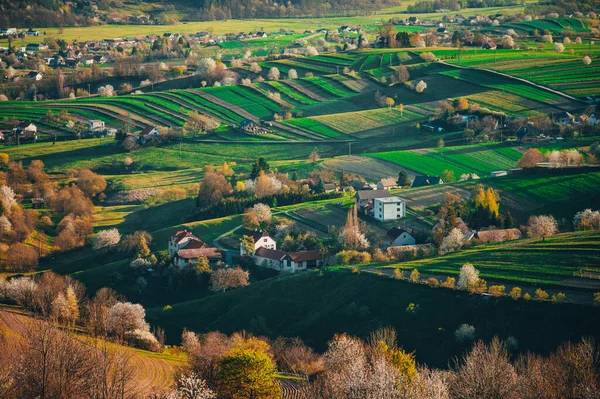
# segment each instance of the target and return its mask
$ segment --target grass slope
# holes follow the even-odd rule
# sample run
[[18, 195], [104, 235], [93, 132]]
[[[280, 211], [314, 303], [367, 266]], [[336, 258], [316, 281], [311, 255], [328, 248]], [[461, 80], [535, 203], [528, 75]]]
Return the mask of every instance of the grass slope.
[[[512, 335], [518, 339], [520, 349], [546, 353], [564, 340], [576, 339], [582, 335], [600, 336], [596, 327], [600, 320], [600, 309], [568, 305], [557, 306], [547, 303], [529, 303], [507, 299], [494, 300], [461, 292], [431, 288], [363, 273], [353, 274], [347, 271], [322, 271], [269, 279], [244, 288], [198, 300], [174, 305], [171, 310], [151, 309], [148, 314], [151, 321], [166, 327], [168, 336], [176, 338], [184, 327], [199, 331], [217, 330], [231, 332], [245, 329], [253, 333], [274, 337], [281, 335], [292, 337], [299, 336], [309, 344], [321, 350], [325, 348], [325, 344], [334, 334], [344, 332], [365, 337], [373, 330], [381, 326], [394, 326], [399, 330], [399, 344], [409, 351], [415, 351], [418, 361], [442, 367], [447, 366], [447, 362], [465, 348], [454, 340], [454, 332], [461, 323], [474, 325], [479, 338], [489, 340], [495, 335], [505, 338]], [[404, 312], [409, 303], [419, 304], [419, 310], [416, 314]]]

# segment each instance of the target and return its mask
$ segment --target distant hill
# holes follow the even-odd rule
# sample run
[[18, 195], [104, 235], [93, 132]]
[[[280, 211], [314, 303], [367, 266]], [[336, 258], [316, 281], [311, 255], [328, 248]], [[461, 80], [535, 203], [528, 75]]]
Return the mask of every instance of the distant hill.
[[[284, 2], [269, 0], [171, 0], [148, 2], [126, 2], [119, 0], [102, 0], [98, 1], [78, 0], [69, 1], [59, 0], [0, 0], [0, 28], [16, 27], [21, 28], [34, 27], [38, 28], [62, 26], [87, 26], [108, 23], [161, 24], [187, 20], [193, 21], [262, 18], [315, 17], [324, 16], [365, 14], [392, 5], [400, 5], [400, 0], [291, 0]], [[145, 14], [145, 19], [129, 18]]]

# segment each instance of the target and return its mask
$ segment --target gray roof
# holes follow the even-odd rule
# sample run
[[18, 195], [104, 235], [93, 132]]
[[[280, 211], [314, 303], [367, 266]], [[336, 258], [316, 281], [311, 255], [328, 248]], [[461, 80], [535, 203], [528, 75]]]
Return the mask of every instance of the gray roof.
[[383, 198], [391, 196], [389, 192], [386, 188], [386, 190], [363, 190], [357, 191], [356, 195], [359, 200], [370, 200], [378, 198]]

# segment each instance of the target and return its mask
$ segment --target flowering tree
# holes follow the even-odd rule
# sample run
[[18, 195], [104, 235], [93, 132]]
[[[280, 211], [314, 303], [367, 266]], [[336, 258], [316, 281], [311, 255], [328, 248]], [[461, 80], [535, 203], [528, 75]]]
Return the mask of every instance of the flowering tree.
[[461, 268], [458, 282], [457, 284], [459, 288], [465, 289], [467, 288], [479, 280], [479, 271], [470, 263], [465, 263]]
[[280, 72], [278, 68], [276, 67], [272, 67], [269, 71], [267, 77], [270, 80], [279, 80], [280, 74]]
[[121, 235], [116, 228], [111, 228], [113, 229], [104, 230], [98, 233], [98, 234], [94, 239], [93, 248], [97, 249], [109, 247], [113, 247], [119, 243], [121, 239]]
[[288, 72], [288, 79], [297, 79], [298, 77], [297, 71], [294, 69], [290, 69]]
[[213, 399], [217, 397], [214, 391], [209, 388], [204, 380], [200, 378], [197, 374], [192, 372], [188, 374], [181, 374], [175, 383], [177, 388], [167, 399]]
[[452, 252], [461, 248], [463, 244], [464, 240], [464, 235], [459, 228], [453, 228], [448, 235], [444, 238], [440, 247], [440, 252], [445, 253]]
[[249, 285], [249, 272], [245, 271], [238, 267], [236, 268], [222, 268], [217, 270], [211, 274], [210, 283], [211, 281], [211, 290], [215, 292], [224, 292], [231, 288], [243, 287]]
[[110, 332], [120, 337], [121, 337], [127, 332], [137, 330], [148, 331], [149, 327], [145, 320], [145, 309], [139, 304], [135, 304], [128, 302], [118, 302], [110, 308], [108, 316], [108, 328]]
[[586, 209], [577, 213], [574, 218], [573, 223], [577, 230], [600, 230], [600, 211], [593, 211], [590, 209]]
[[415, 91], [418, 93], [422, 93], [427, 88], [427, 84], [423, 81], [422, 80], [418, 82], [415, 87]]
[[215, 71], [216, 67], [216, 61], [211, 58], [202, 58], [199, 62], [198, 66], [196, 70], [196, 75], [203, 79], [208, 77], [211, 73]]
[[340, 232], [339, 239], [340, 243], [347, 249], [353, 250], [369, 248], [369, 243], [364, 234], [360, 232], [359, 226], [359, 222], [357, 214], [357, 205], [354, 205], [348, 212], [346, 225], [344, 227]]
[[558, 232], [558, 226], [556, 221], [553, 216], [549, 215], [541, 215], [539, 216], [531, 216], [528, 223], [529, 233], [530, 237], [540, 238], [540, 237], [544, 240]]

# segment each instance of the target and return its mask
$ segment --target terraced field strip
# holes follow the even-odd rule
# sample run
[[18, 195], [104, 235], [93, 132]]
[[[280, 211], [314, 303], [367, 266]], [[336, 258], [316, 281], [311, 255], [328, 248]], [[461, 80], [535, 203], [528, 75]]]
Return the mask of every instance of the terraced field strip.
[[444, 170], [452, 170], [457, 177], [466, 173], [476, 173], [485, 178], [493, 171], [511, 168], [515, 166], [522, 153], [510, 147], [484, 146], [470, 146], [458, 147], [441, 152], [437, 150], [421, 154], [411, 151], [398, 151], [366, 154], [364, 155], [379, 158], [394, 163], [422, 174], [440, 176]]
[[326, 93], [330, 96], [343, 98], [354, 94], [356, 94], [339, 82], [325, 77], [310, 77], [301, 79], [302, 82], [317, 88], [322, 92]]
[[565, 107], [570, 108], [579, 106], [576, 102], [569, 100], [554, 92], [537, 87], [533, 84], [528, 84], [516, 80], [512, 80], [508, 77], [496, 76], [491, 72], [474, 70], [475, 69], [457, 69], [441, 72], [441, 74], [465, 81], [474, 82], [483, 86], [504, 91], [537, 101], [546, 103], [560, 108]]
[[199, 95], [197, 91], [191, 90], [183, 91], [177, 92], [177, 95], [182, 97], [186, 99], [186, 101], [190, 101], [210, 113], [221, 116], [224, 120], [228, 120], [234, 123], [239, 123], [245, 118], [234, 112], [228, 108], [208, 100]]
[[484, 107], [506, 113], [508, 115], [532, 116], [544, 113], [545, 104], [537, 102], [533, 100], [527, 100], [522, 97], [511, 93], [495, 90], [488, 91], [468, 96], [469, 101], [477, 103]]
[[313, 99], [301, 92], [295, 89], [290, 86], [278, 81], [271, 81], [267, 82], [259, 83], [258, 87], [262, 87], [267, 90], [275, 90], [281, 94], [283, 98], [288, 98], [301, 105], [310, 105], [318, 103], [317, 101]]
[[334, 139], [346, 137], [341, 133], [335, 130], [334, 130], [323, 124], [310, 118], [296, 118], [294, 119], [290, 119], [283, 122], [286, 126], [291, 126], [314, 136], [324, 138], [332, 138]]
[[303, 85], [299, 81], [293, 80], [286, 80], [281, 83], [283, 83], [313, 100], [320, 102], [324, 102], [328, 100], [328, 99], [324, 97]]
[[192, 103], [191, 100], [187, 100], [186, 98], [180, 97], [173, 93], [167, 92], [162, 93], [157, 93], [153, 95], [157, 97], [173, 103], [178, 105], [187, 112], [192, 110], [200, 113], [201, 114], [205, 114], [210, 116], [221, 122], [227, 122], [222, 119], [220, 115], [216, 115], [208, 112], [203, 108]]
[[134, 113], [130, 112], [112, 104], [98, 103], [92, 103], [88, 104], [84, 103], [66, 102], [60, 106], [55, 107], [59, 109], [62, 108], [76, 112], [78, 110], [86, 112], [94, 112], [103, 117], [98, 119], [110, 118], [114, 122], [118, 121], [125, 122], [129, 119], [132, 126], [142, 127], [147, 125], [151, 125], [155, 123], [153, 119]]
[[[592, 267], [597, 268], [597, 258], [600, 254], [600, 237], [599, 233], [582, 232], [561, 234], [544, 241], [537, 239], [526, 239], [475, 247], [437, 258], [420, 261], [415, 261], [386, 266], [390, 268], [415, 269], [427, 273], [442, 273], [446, 275], [458, 275], [463, 264], [470, 261], [480, 272], [480, 276], [485, 279], [495, 279], [532, 284], [540, 284], [561, 285], [564, 280], [572, 277], [574, 272], [578, 271], [581, 267]], [[552, 259], [550, 265], [547, 259]]]
[[280, 111], [280, 107], [277, 103], [261, 96], [255, 96], [253, 97], [242, 88], [231, 86], [226, 87], [218, 87], [199, 90], [197, 92], [202, 92], [233, 105], [244, 109], [247, 113], [255, 116], [249, 119], [264, 118], [271, 118], [273, 114]]
[[152, 107], [147, 105], [143, 100], [130, 97], [122, 97], [120, 98], [98, 98], [82, 101], [75, 102], [78, 103], [94, 107], [100, 104], [111, 105], [129, 112], [132, 114], [136, 114], [141, 116], [154, 122], [152, 124], [163, 126], [168, 126], [173, 123], [177, 125], [181, 122], [179, 120]]
[[345, 134], [354, 134], [360, 132], [383, 127], [414, 120], [422, 119], [426, 116], [421, 113], [405, 109], [402, 113], [394, 107], [389, 111], [386, 107], [381, 109], [352, 112], [311, 117], [309, 118], [320, 123]]

